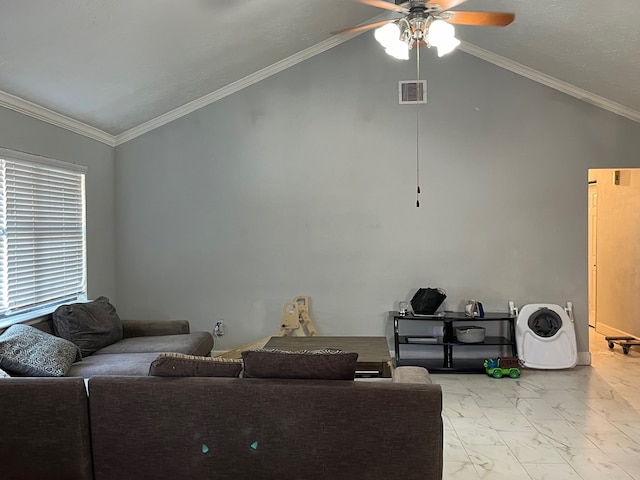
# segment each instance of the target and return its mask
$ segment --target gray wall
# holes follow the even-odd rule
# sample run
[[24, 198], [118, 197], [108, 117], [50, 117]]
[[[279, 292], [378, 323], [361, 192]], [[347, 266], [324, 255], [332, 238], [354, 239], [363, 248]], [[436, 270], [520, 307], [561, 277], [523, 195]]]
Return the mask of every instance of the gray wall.
[[387, 310], [396, 309], [398, 300], [410, 298], [417, 287], [438, 286], [448, 291], [445, 309], [460, 309], [468, 298], [482, 300], [486, 310], [506, 311], [508, 299], [519, 305], [533, 302], [574, 303], [579, 351], [588, 351], [587, 248], [587, 169], [639, 165], [640, 125], [516, 75], [461, 52], [439, 59], [433, 51], [422, 50], [422, 77], [428, 80], [429, 103], [420, 107], [421, 207], [415, 208], [416, 106], [398, 106], [397, 81], [415, 79], [415, 62], [399, 62], [387, 56], [370, 35], [364, 35], [116, 148], [117, 286], [119, 312], [128, 317], [188, 318], [196, 329], [210, 329], [220, 317], [227, 323], [227, 334], [215, 347], [224, 350], [277, 332], [283, 303], [298, 295], [310, 295], [311, 317], [323, 335], [382, 335], [386, 329]]
[[6, 148], [87, 166], [86, 183], [87, 219], [87, 242], [88, 296], [92, 298], [104, 294], [116, 302], [115, 267], [115, 214], [114, 191], [114, 148], [25, 115], [0, 107], [0, 146]]

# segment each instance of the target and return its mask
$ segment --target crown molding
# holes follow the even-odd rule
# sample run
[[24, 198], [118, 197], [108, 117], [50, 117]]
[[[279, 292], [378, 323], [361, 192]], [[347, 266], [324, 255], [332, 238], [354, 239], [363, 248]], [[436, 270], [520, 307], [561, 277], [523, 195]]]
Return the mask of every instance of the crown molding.
[[2, 91], [0, 91], [0, 106], [34, 118], [106, 144], [112, 147], [115, 147], [115, 137], [103, 131], [41, 106]]
[[640, 123], [640, 112], [580, 88], [551, 76], [545, 74], [516, 62], [466, 42], [463, 42], [458, 48], [464, 52], [486, 61], [517, 74], [566, 94], [634, 121]]
[[361, 32], [351, 34], [335, 35], [328, 39], [258, 71], [224, 87], [168, 112], [140, 125], [115, 136], [115, 145], [117, 146], [182, 117], [269, 77], [347, 41], [361, 34]]
[[[306, 49], [213, 92], [115, 136], [71, 118], [0, 90], [0, 106], [34, 118], [95, 140], [110, 146], [115, 147], [206, 106], [334, 47], [359, 35], [363, 32], [349, 34], [337, 35]], [[524, 77], [636, 122], [640, 124], [640, 112], [632, 109], [511, 60], [466, 42], [457, 47], [464, 52]]]
[[[336, 36], [298, 53], [233, 83], [131, 129], [115, 137], [115, 144], [119, 145], [177, 119], [238, 91], [295, 65], [361, 34], [362, 31], [354, 34]], [[459, 49], [469, 54], [529, 79], [634, 121], [640, 123], [640, 112], [634, 110], [563, 81], [466, 42], [462, 42]]]

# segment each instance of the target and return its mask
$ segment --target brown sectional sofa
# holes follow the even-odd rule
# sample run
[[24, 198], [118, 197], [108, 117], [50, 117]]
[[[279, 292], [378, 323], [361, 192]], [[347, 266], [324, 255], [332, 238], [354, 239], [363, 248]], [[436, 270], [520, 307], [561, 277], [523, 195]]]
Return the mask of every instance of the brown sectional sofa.
[[0, 378], [0, 461], [3, 479], [194, 479], [363, 479], [441, 480], [442, 474], [443, 433], [441, 412], [442, 398], [440, 386], [431, 384], [426, 370], [416, 367], [399, 367], [391, 381], [299, 380], [236, 378], [97, 376], [88, 380], [88, 394], [81, 378]]
[[[398, 367], [391, 380], [369, 381], [305, 379], [148, 376], [150, 365], [160, 353], [171, 352], [209, 356], [214, 342], [210, 332], [190, 332], [188, 321], [122, 321], [122, 338], [73, 363], [65, 378], [27, 377], [0, 378], [0, 476], [3, 480], [92, 479], [271, 479], [402, 479], [441, 480], [443, 464], [442, 393], [439, 385], [432, 385], [427, 371], [419, 367]], [[52, 319], [44, 319], [31, 326], [54, 335]]]

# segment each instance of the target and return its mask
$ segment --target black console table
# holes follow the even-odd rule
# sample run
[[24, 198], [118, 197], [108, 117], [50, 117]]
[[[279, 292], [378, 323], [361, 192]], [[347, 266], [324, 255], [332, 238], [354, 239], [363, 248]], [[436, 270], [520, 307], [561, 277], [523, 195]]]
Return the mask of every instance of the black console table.
[[[496, 346], [509, 349], [512, 356], [517, 356], [517, 350], [515, 332], [515, 317], [507, 313], [486, 312], [483, 318], [466, 316], [464, 312], [444, 312], [434, 315], [401, 315], [396, 311], [389, 314], [393, 318], [394, 332], [395, 362], [396, 366], [409, 365], [425, 366], [430, 372], [484, 373], [483, 358], [473, 359], [463, 358], [455, 359], [455, 351], [461, 348], [484, 346]], [[458, 325], [471, 325], [487, 327], [491, 324], [502, 322], [506, 324], [506, 336], [485, 336], [484, 342], [472, 343], [462, 343], [456, 338], [454, 324], [458, 322], [465, 322]], [[404, 356], [401, 351], [401, 345], [418, 345], [422, 348], [429, 349], [442, 348], [442, 357], [428, 359]], [[404, 322], [425, 322], [425, 328], [426, 334], [403, 334], [402, 329]]]

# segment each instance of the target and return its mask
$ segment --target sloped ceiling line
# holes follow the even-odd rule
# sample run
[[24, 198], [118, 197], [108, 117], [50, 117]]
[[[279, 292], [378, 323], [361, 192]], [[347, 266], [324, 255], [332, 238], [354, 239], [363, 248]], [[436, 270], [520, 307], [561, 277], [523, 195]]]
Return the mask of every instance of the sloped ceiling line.
[[115, 137], [115, 144], [119, 145], [206, 106], [212, 103], [291, 67], [355, 37], [357, 34], [334, 36], [326, 40], [271, 65], [213, 92], [206, 95], [120, 134]]
[[[101, 130], [7, 93], [0, 91], [0, 106], [21, 113], [101, 142], [113, 147], [124, 143], [206, 106], [310, 58], [352, 38], [359, 34], [353, 34], [349, 36], [336, 36], [298, 53], [233, 83], [153, 119], [116, 136], [111, 135]], [[469, 54], [529, 79], [634, 121], [640, 123], [640, 112], [634, 110], [589, 92], [466, 42], [463, 42], [459, 49]]]

